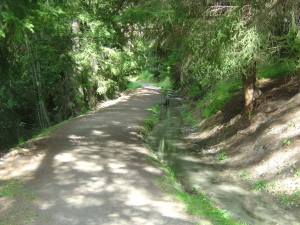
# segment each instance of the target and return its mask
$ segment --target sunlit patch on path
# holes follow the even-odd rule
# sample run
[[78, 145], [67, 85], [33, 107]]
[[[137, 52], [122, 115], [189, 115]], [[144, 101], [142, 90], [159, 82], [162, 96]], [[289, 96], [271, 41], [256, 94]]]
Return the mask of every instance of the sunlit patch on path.
[[[49, 135], [34, 141], [34, 148], [30, 150], [30, 154], [19, 154], [15, 157], [1, 162], [1, 180], [15, 178], [21, 180], [25, 190], [37, 196], [30, 204], [14, 200], [4, 208], [2, 204], [1, 212], [17, 209], [16, 204], [24, 204], [36, 214], [29, 216], [32, 224], [43, 224], [78, 225], [87, 224], [91, 225], [108, 224], [138, 224], [157, 224], [195, 224], [194, 218], [186, 214], [183, 206], [164, 194], [155, 181], [158, 176], [163, 174], [162, 170], [156, 167], [153, 162], [148, 162], [149, 152], [144, 146], [139, 136], [140, 126], [143, 120], [149, 113], [147, 109], [150, 105], [161, 101], [161, 95], [158, 87], [148, 86], [139, 90], [137, 95], [129, 97], [122, 97], [117, 104], [112, 105], [97, 112], [81, 116], [60, 126]], [[23, 220], [16, 223], [22, 224]], [[8, 222], [9, 218], [4, 218]]]

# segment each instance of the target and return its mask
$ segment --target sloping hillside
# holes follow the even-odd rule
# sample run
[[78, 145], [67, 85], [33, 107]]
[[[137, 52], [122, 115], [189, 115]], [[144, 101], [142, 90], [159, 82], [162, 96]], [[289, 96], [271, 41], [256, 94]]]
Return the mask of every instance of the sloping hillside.
[[[271, 198], [275, 204], [280, 204], [282, 208], [293, 211], [299, 217], [300, 199], [300, 93], [297, 94], [297, 76], [287, 76], [279, 79], [265, 79], [260, 81], [260, 88], [263, 92], [256, 104], [255, 111], [245, 119], [241, 117], [239, 113], [243, 105], [243, 97], [240, 92], [215, 115], [209, 119], [203, 120], [193, 128], [186, 127], [185, 132], [186, 139], [192, 143], [198, 154], [203, 155], [218, 164], [222, 165], [224, 172], [231, 174], [232, 178], [239, 181], [241, 185], [246, 186], [259, 194], [265, 195], [269, 193]], [[194, 118], [200, 113], [195, 110], [193, 110]]]

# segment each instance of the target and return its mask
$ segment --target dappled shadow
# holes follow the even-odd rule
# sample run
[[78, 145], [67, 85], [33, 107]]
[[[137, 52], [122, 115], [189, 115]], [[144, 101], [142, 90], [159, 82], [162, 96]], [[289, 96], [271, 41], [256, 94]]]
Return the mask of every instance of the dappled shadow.
[[[34, 149], [29, 150], [28, 154], [18, 155], [18, 161], [11, 161], [13, 166], [4, 163], [1, 167], [1, 179], [12, 177], [25, 181], [23, 191], [29, 192], [37, 196], [30, 206], [35, 215], [30, 215], [31, 224], [71, 224], [75, 225], [90, 224], [195, 224], [194, 220], [182, 212], [183, 209], [176, 204], [159, 189], [157, 183], [153, 182], [163, 172], [147, 161], [149, 154], [139, 136], [140, 126], [143, 119], [150, 112], [146, 110], [150, 105], [161, 101], [160, 89], [150, 86], [141, 90], [138, 96], [133, 96], [129, 98], [124, 98], [117, 104], [109, 107], [93, 114], [81, 116], [67, 123], [60, 125], [57, 129], [47, 136], [33, 141]], [[13, 210], [19, 202], [14, 202], [5, 211]]]
[[[269, 198], [270, 195], [266, 193], [262, 196], [257, 192], [251, 191], [251, 182], [241, 184], [238, 174], [235, 174], [236, 180], [224, 173], [224, 168], [235, 166], [230, 164], [220, 164], [216, 162], [215, 156], [218, 151], [209, 151], [215, 147], [220, 149], [219, 143], [223, 143], [229, 158], [242, 155], [240, 151], [229, 151], [234, 144], [240, 146], [244, 143], [252, 143], [251, 135], [246, 133], [237, 134], [237, 131], [251, 132], [247, 130], [251, 125], [249, 121], [239, 126], [239, 129], [234, 128], [234, 124], [228, 125], [224, 130], [216, 128], [216, 132], [220, 139], [216, 136], [204, 138], [195, 146], [190, 146], [191, 143], [187, 143], [183, 137], [182, 132], [182, 120], [180, 116], [180, 105], [174, 101], [170, 101], [174, 104], [167, 108], [162, 108], [159, 123], [150, 134], [147, 141], [153, 150], [175, 171], [183, 185], [189, 190], [193, 188], [204, 190], [207, 195], [212, 198], [217, 206], [227, 210], [231, 216], [238, 220], [244, 221], [251, 224], [297, 224], [298, 218], [274, 204]], [[224, 140], [222, 135], [227, 131], [229, 139], [234, 129], [236, 130], [234, 135], [239, 135], [243, 141], [236, 143], [229, 143], [230, 140]], [[263, 133], [268, 126], [267, 122], [250, 131]], [[233, 162], [243, 164], [251, 159], [251, 152], [249, 152], [248, 158], [238, 158], [241, 160]], [[244, 169], [251, 165], [243, 165]], [[237, 123], [244, 121], [236, 119]], [[283, 109], [282, 113], [288, 112]], [[252, 164], [257, 162], [251, 161]]]
[[[298, 134], [296, 129], [292, 132], [286, 133], [288, 124], [297, 124], [297, 121], [292, 121], [291, 118], [297, 118], [296, 114], [300, 105], [297, 99], [297, 84], [294, 83], [294, 77], [286, 77], [275, 80], [265, 80], [260, 87], [263, 93], [257, 101], [255, 111], [249, 115], [250, 119], [242, 118], [237, 114], [232, 112], [240, 101], [240, 97], [236, 97], [230, 102], [224, 106], [220, 113], [216, 114], [211, 120], [206, 122], [203, 126], [203, 130], [197, 133], [197, 137], [192, 137], [197, 149], [203, 154], [208, 154], [212, 155], [224, 150], [231, 159], [230, 164], [225, 166], [234, 169], [245, 169], [260, 164], [262, 160], [267, 160], [274, 152], [274, 150], [280, 150], [283, 146], [283, 141], [293, 139], [296, 141]], [[226, 119], [223, 115], [227, 115]]]
[[[240, 115], [244, 102], [242, 91], [238, 91], [230, 101], [224, 105], [222, 109], [203, 124], [201, 128], [203, 131], [207, 130], [207, 135], [198, 141], [199, 147], [206, 149], [221, 142], [223, 142], [238, 134], [248, 136], [255, 133], [257, 124], [261, 127], [267, 127], [272, 119], [280, 116], [281, 115], [275, 112], [278, 110], [278, 103], [287, 101], [292, 97], [297, 94], [298, 91], [297, 84], [295, 84], [295, 77], [291, 76], [287, 76], [276, 79], [265, 79], [261, 81], [259, 87], [263, 94], [256, 100], [254, 111], [249, 116], [250, 119], [240, 117]], [[289, 108], [288, 106], [285, 111], [288, 112]], [[280, 108], [280, 113], [283, 113]]]
[[[299, 176], [297, 176], [297, 172], [300, 167], [300, 99], [298, 91], [297, 79], [294, 77], [285, 77], [277, 80], [265, 80], [260, 89], [264, 92], [257, 101], [255, 110], [249, 115], [249, 119], [241, 119], [238, 115], [230, 113], [234, 105], [230, 103], [210, 120], [202, 123], [202, 129], [198, 131], [194, 129], [186, 136], [188, 140], [194, 144], [193, 149], [201, 158], [219, 165], [226, 173], [230, 173], [234, 180], [238, 180], [240, 185], [250, 189], [255, 181], [262, 181], [268, 184], [266, 191], [257, 192], [258, 195], [269, 198], [271, 203], [279, 206], [281, 211], [288, 209], [290, 213], [297, 217], [296, 221], [300, 221], [299, 214], [299, 198], [294, 197], [294, 202], [290, 201], [288, 205], [280, 204], [280, 199], [288, 198], [293, 199], [288, 196], [296, 196], [299, 191]], [[214, 157], [223, 151], [226, 152], [227, 159], [219, 162]], [[230, 115], [225, 119], [224, 114]], [[244, 173], [246, 177], [240, 175]]]

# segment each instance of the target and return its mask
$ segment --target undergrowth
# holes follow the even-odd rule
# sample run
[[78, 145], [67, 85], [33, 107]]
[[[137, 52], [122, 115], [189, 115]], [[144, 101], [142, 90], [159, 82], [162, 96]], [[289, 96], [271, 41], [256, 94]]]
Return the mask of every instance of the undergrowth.
[[284, 193], [280, 195], [280, 200], [283, 204], [288, 205], [296, 205], [300, 203], [300, 189], [298, 189], [298, 190], [294, 192], [295, 193], [289, 195]]
[[74, 117], [72, 116], [68, 118], [68, 119], [61, 122], [57, 124], [50, 126], [52, 127], [45, 128], [41, 130], [37, 130], [33, 136], [32, 139], [33, 139], [44, 136], [48, 135], [54, 130], [61, 125], [66, 123], [74, 119]]
[[5, 198], [7, 202], [16, 202], [15, 207], [12, 205], [1, 211], [0, 218], [0, 225], [9, 225], [22, 224], [31, 223], [37, 219], [38, 217], [45, 221], [49, 219], [49, 216], [45, 216], [32, 211], [29, 207], [33, 201], [37, 198], [37, 195], [28, 191], [22, 190], [23, 184], [17, 180], [11, 179], [13, 180], [0, 180], [0, 197]]
[[222, 161], [226, 159], [227, 159], [227, 155], [225, 151], [221, 151], [223, 152], [218, 153], [215, 158], [216, 158], [217, 161]]
[[296, 70], [296, 66], [290, 63], [284, 62], [278, 64], [278, 62], [274, 62], [270, 61], [272, 62], [266, 63], [258, 68], [258, 77], [259, 79], [266, 78], [278, 78], [282, 76], [288, 74], [286, 73], [292, 72]]
[[189, 190], [185, 190], [178, 179], [175, 172], [169, 167], [165, 163], [160, 163], [161, 167], [166, 171], [166, 175], [162, 176], [159, 180], [160, 185], [163, 190], [168, 194], [174, 197], [179, 201], [185, 204], [186, 208], [187, 208], [188, 212], [194, 215], [199, 215], [204, 216], [210, 220], [212, 224], [221, 225], [240, 225], [245, 224], [240, 222], [232, 220], [229, 215], [227, 211], [216, 207], [211, 198], [207, 197], [204, 191], [200, 189], [193, 188]]
[[191, 114], [187, 108], [187, 105], [186, 104], [182, 104], [183, 113], [182, 111], [181, 116], [183, 119], [184, 117], [186, 121], [189, 125], [194, 126], [195, 126], [197, 122], [194, 120]]
[[199, 100], [197, 104], [198, 108], [202, 109], [202, 116], [206, 118], [211, 116], [216, 113], [229, 101], [236, 91], [240, 89], [242, 87], [241, 86], [240, 82], [226, 82], [222, 81], [222, 82], [217, 83], [212, 91], [207, 93], [203, 97], [203, 98]]
[[[191, 99], [199, 99], [196, 104], [198, 108], [202, 111], [202, 117], [207, 118], [211, 117], [214, 114], [221, 110], [224, 105], [233, 97], [234, 93], [242, 88], [242, 84], [241, 80], [237, 80], [233, 81], [221, 81], [215, 84], [211, 90], [207, 91], [202, 90], [196, 82], [190, 85], [188, 90], [188, 94]], [[296, 66], [290, 63], [284, 62], [278, 64], [278, 62], [269, 62], [262, 65], [257, 68], [258, 77], [259, 79], [266, 78], [277, 78], [290, 73], [296, 71]]]
[[153, 82], [153, 85], [160, 87], [164, 89], [171, 89], [172, 87], [172, 85], [169, 77], [167, 76], [162, 79], [156, 77], [155, 79], [153, 72], [152, 74], [151, 71], [147, 70], [143, 70], [136, 78], [135, 76], [135, 80], [141, 81], [144, 82]]
[[1, 180], [0, 187], [0, 197], [12, 197], [19, 192], [19, 190], [22, 186], [23, 185], [19, 182], [15, 180], [11, 180], [6, 182], [2, 181]]
[[159, 104], [154, 104], [147, 110], [152, 112], [144, 119], [144, 121], [141, 133], [145, 136], [148, 132], [152, 130], [154, 126], [157, 122], [158, 121], [159, 109]]
[[254, 190], [262, 190], [266, 188], [267, 188], [268, 184], [266, 181], [267, 180], [262, 179], [254, 182], [253, 181], [252, 188]]
[[166, 77], [163, 81], [153, 85], [160, 87], [164, 89], [171, 89], [172, 87], [172, 85], [170, 81], [169, 77]]
[[145, 70], [141, 72], [136, 78], [138, 81], [149, 82], [152, 78], [153, 75], [151, 74], [149, 70]]
[[131, 82], [130, 81], [127, 85], [127, 89], [136, 89], [142, 87], [142, 85], [137, 83]]

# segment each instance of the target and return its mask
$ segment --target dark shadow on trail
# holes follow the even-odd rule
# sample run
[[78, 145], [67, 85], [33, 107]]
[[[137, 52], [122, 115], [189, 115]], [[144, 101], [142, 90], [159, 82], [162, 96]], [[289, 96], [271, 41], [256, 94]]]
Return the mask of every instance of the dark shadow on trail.
[[[141, 95], [123, 99], [117, 104], [90, 115], [81, 116], [60, 126], [48, 136], [34, 141], [35, 150], [31, 151], [31, 159], [27, 156], [21, 156], [20, 161], [22, 165], [19, 174], [25, 174], [27, 180], [22, 189], [37, 196], [30, 208], [36, 213], [30, 216], [30, 224], [88, 225], [108, 224], [147, 224], [152, 225], [175, 224], [195, 224], [195, 221], [183, 213], [178, 206], [167, 197], [154, 181], [163, 172], [147, 161], [149, 154], [139, 136], [140, 126], [143, 120], [149, 113], [146, 109], [152, 104], [160, 102], [161, 98], [160, 90], [151, 86], [143, 89]], [[7, 210], [13, 209], [19, 204], [16, 200]], [[16, 162], [15, 166], [21, 166]], [[20, 225], [24, 221], [19, 221]]]

